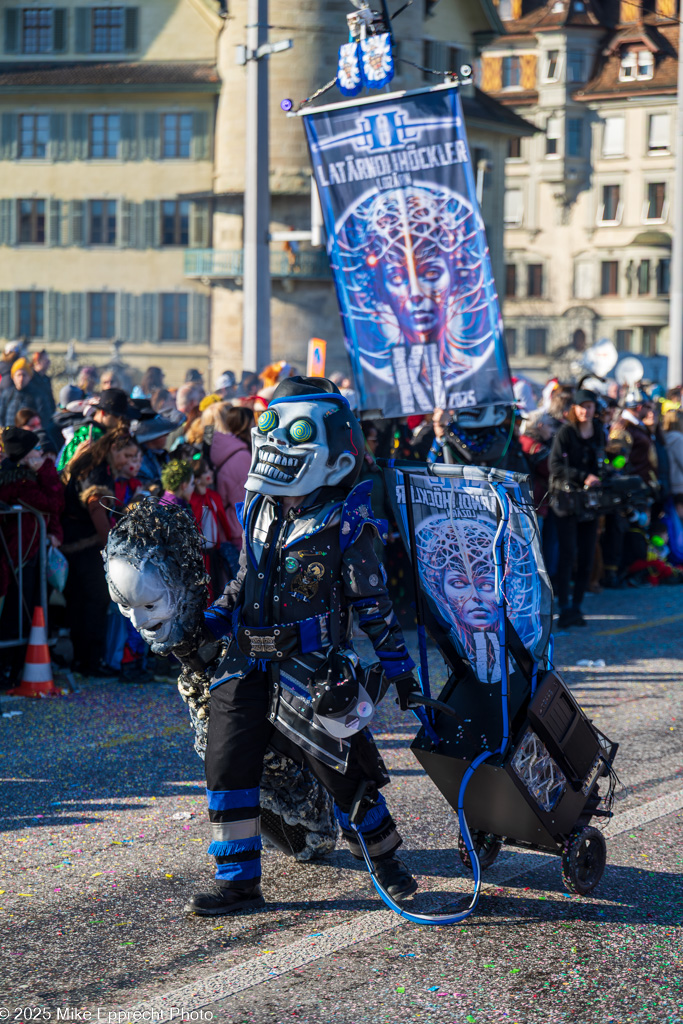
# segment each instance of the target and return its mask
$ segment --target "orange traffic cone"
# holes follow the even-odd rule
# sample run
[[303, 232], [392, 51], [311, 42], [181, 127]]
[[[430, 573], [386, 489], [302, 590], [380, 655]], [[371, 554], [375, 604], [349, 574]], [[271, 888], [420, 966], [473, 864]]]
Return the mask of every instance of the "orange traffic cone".
[[42, 606], [36, 606], [34, 611], [25, 664], [21, 683], [19, 687], [9, 691], [12, 696], [37, 697], [60, 694], [54, 685], [49, 652], [47, 644], [47, 635], [43, 610]]

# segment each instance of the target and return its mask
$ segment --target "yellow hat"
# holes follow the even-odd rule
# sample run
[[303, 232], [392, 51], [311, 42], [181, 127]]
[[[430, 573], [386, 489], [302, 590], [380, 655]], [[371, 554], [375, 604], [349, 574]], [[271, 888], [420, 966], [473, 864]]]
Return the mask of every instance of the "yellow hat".
[[20, 370], [24, 370], [32, 374], [32, 368], [27, 358], [21, 357], [14, 362], [11, 367], [11, 375]]
[[201, 401], [199, 405], [199, 411], [202, 412], [206, 409], [213, 404], [222, 402], [223, 400], [220, 395], [213, 393], [212, 394], [206, 395]]

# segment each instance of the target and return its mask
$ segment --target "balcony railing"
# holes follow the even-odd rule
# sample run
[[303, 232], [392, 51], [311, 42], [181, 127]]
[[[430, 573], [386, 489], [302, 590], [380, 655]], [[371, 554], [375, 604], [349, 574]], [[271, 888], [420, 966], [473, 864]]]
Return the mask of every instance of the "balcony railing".
[[[234, 279], [243, 277], [243, 250], [189, 249], [185, 251], [184, 272], [186, 277], [218, 279]], [[270, 271], [273, 278], [320, 280], [330, 279], [331, 275], [327, 254], [324, 250], [302, 251], [295, 254], [284, 251], [270, 250]]]

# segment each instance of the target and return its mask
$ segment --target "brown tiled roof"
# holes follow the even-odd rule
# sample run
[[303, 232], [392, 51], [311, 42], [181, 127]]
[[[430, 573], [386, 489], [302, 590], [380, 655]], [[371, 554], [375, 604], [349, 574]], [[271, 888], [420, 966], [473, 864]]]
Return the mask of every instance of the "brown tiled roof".
[[502, 90], [496, 93], [488, 93], [491, 97], [495, 97], [496, 101], [505, 107], [531, 106], [538, 102], [538, 92], [534, 90], [518, 90]]
[[544, 31], [556, 30], [562, 27], [597, 27], [606, 25], [591, 0], [584, 0], [582, 6], [584, 10], [578, 10], [574, 0], [564, 0], [561, 10], [555, 10], [558, 0], [550, 0], [547, 4], [527, 13], [517, 20], [504, 22], [507, 37], [522, 37]]
[[617, 33], [610, 41], [605, 50], [608, 55], [599, 65], [593, 78], [582, 88], [573, 93], [573, 98], [578, 101], [587, 101], [606, 96], [619, 95], [619, 97], [672, 93], [676, 93], [678, 66], [677, 48], [679, 29], [678, 25], [670, 23], [655, 29], [651, 26], [642, 26], [640, 37], [645, 30], [657, 49], [653, 77], [648, 80], [619, 81], [619, 74], [621, 62], [620, 43], [636, 42], [629, 30]]
[[67, 89], [74, 90], [103, 87], [125, 89], [170, 87], [216, 91], [221, 82], [214, 64], [206, 62], [98, 62], [80, 61], [76, 62], [23, 62], [0, 64], [0, 90], [19, 89]]

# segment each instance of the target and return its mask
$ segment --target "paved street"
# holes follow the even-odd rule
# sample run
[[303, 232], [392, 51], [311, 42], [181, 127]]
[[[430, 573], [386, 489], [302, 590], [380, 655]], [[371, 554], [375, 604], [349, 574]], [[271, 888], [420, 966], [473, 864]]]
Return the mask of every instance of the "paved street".
[[[683, 841], [683, 747], [681, 725], [682, 590], [661, 588], [608, 593], [587, 599], [588, 628], [557, 637], [556, 661], [596, 723], [621, 744], [616, 766], [622, 779], [608, 836], [608, 867], [600, 887], [588, 898], [572, 897], [563, 889], [558, 858], [505, 850], [487, 876], [479, 911], [462, 927], [418, 928], [384, 909], [364, 872], [342, 847], [326, 862], [305, 865], [269, 851], [264, 857], [267, 909], [252, 916], [216, 919], [186, 918], [182, 904], [210, 876], [201, 763], [193, 752], [184, 708], [172, 684], [128, 686], [114, 682], [85, 682], [73, 696], [43, 701], [0, 700], [2, 712], [20, 710], [22, 715], [0, 718], [2, 971], [0, 1001], [14, 1019], [15, 1007], [86, 1008], [124, 1022], [135, 1009], [185, 1010], [185, 1019], [264, 1024], [295, 1021], [301, 1024], [392, 1024], [407, 1021], [540, 1024], [671, 1024], [683, 1022], [683, 955], [681, 860]], [[416, 909], [452, 907], [471, 887], [454, 847], [458, 822], [408, 750], [415, 728], [388, 703], [375, 730], [394, 781], [387, 794], [405, 839], [404, 854], [420, 881]], [[580, 659], [604, 659], [605, 667], [576, 667]], [[436, 651], [431, 658], [434, 678], [445, 678]]]

